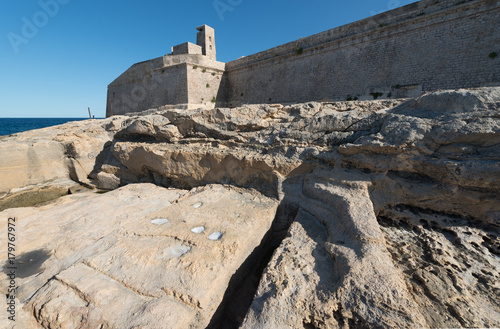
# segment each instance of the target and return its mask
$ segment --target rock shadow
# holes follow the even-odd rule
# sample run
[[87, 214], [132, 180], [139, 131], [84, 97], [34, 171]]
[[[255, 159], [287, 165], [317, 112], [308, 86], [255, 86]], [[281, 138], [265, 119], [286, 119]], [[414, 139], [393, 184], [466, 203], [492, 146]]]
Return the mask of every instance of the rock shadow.
[[222, 301], [213, 316], [210, 322], [206, 329], [236, 329], [240, 327], [253, 301], [263, 273], [272, 257], [276, 249], [280, 246], [283, 239], [288, 228], [297, 214], [298, 208], [291, 204], [281, 203], [277, 210], [276, 215], [271, 228], [264, 237], [260, 245], [255, 248], [252, 253], [239, 268], [231, 278]]
[[51, 257], [51, 253], [44, 249], [39, 249], [37, 250], [31, 251], [23, 254], [17, 257], [11, 264], [8, 259], [3, 266], [3, 271], [7, 276], [13, 272], [17, 278], [26, 278], [40, 273], [44, 271], [43, 263]]

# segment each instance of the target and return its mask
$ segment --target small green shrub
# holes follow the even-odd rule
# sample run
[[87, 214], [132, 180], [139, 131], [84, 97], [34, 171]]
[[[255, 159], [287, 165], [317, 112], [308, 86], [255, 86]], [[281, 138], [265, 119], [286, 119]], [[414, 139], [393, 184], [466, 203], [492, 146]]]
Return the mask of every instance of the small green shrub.
[[467, 1], [459, 1], [455, 3], [454, 6], [457, 6], [465, 3]]
[[217, 73], [212, 73], [212, 76], [215, 76], [216, 74]]
[[216, 97], [214, 96], [211, 101], [212, 103], [216, 103]]
[[498, 57], [498, 54], [495, 52], [493, 52], [489, 54], [489, 58], [492, 59], [496, 59], [494, 58]]
[[193, 65], [193, 69], [197, 69], [198, 67], [198, 65]]
[[401, 87], [401, 85], [397, 84], [395, 87], [395, 89], [400, 89]]
[[352, 101], [353, 99], [354, 98], [350, 95], [348, 95], [346, 99], [346, 101]]
[[244, 95], [244, 93], [240, 93], [242, 94], [239, 96], [243, 97]]
[[383, 27], [388, 26], [388, 23], [383, 23], [379, 24], [379, 27]]
[[208, 72], [207, 71], [205, 67], [202, 71], [204, 73]]
[[384, 95], [382, 94], [384, 93], [377, 92], [373, 92], [369, 94], [373, 97], [374, 100]]
[[301, 55], [303, 52], [303, 48], [301, 46], [297, 46], [296, 49], [295, 53], [297, 54], [295, 55]]
[[206, 88], [210, 88], [210, 84], [208, 82], [206, 85]]
[[269, 98], [268, 101], [271, 102], [272, 100], [272, 98]]

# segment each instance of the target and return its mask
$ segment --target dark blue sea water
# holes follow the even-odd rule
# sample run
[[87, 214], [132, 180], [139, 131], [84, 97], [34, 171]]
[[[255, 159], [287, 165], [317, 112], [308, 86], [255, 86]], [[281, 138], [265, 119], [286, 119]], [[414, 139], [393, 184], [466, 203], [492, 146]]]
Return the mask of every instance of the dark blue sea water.
[[38, 129], [62, 124], [68, 122], [73, 121], [77, 121], [86, 120], [86, 118], [0, 118], [0, 136], [7, 135], [34, 129]]

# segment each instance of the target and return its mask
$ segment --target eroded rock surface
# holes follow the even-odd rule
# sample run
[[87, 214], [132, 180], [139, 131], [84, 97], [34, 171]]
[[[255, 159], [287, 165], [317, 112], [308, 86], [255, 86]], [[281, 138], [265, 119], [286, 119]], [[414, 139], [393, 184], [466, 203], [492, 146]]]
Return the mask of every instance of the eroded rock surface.
[[378, 218], [387, 241], [387, 247], [393, 256], [394, 262], [402, 273], [412, 295], [419, 305], [429, 328], [445, 327], [465, 328], [484, 327], [491, 328], [498, 327], [500, 316], [499, 290], [500, 274], [499, 246], [498, 231], [491, 227], [455, 216], [399, 206], [382, 212]]
[[[10, 201], [16, 193], [60, 177], [85, 185], [113, 191], [98, 197], [83, 193], [77, 206], [78, 193], [41, 208], [9, 209], [0, 214], [29, 218], [24, 227], [42, 244], [28, 242], [25, 251], [48, 251], [43, 272], [22, 279], [20, 293], [24, 302], [25, 319], [38, 326], [70, 328], [99, 323], [104, 328], [205, 328], [397, 328], [500, 327], [500, 262], [499, 258], [500, 194], [500, 87], [434, 92], [414, 99], [325, 103], [251, 105], [232, 109], [150, 111], [146, 114], [92, 121], [92, 133], [80, 131], [73, 136], [64, 128], [45, 132], [40, 138], [28, 133], [0, 139], [0, 149], [14, 142], [21, 161], [35, 180], [19, 179], [0, 191]], [[58, 159], [50, 171], [28, 167], [28, 155], [35, 159]], [[43, 227], [35, 214], [51, 213], [68, 221]], [[85, 209], [101, 202], [108, 203], [102, 223]], [[124, 196], [140, 186], [147, 191], [138, 201]], [[210, 204], [225, 216], [204, 217]], [[216, 244], [224, 248], [202, 255], [200, 251]], [[123, 309], [110, 306], [115, 298], [123, 298]], [[191, 190], [172, 190], [135, 183], [153, 183], [158, 186]], [[82, 160], [89, 151], [98, 155], [90, 161]], [[248, 220], [238, 217], [240, 207], [248, 213]], [[94, 227], [99, 221], [107, 233], [98, 233]], [[140, 263], [149, 274], [133, 272]], [[241, 195], [246, 201], [235, 201], [230, 195]], [[140, 205], [142, 201], [150, 205], [150, 212]], [[173, 204], [160, 206], [158, 198]], [[68, 206], [77, 214], [68, 217]], [[172, 270], [161, 273], [162, 265]], [[148, 219], [145, 225], [137, 217]], [[51, 238], [42, 232], [54, 232]], [[206, 184], [229, 184], [233, 187]]]

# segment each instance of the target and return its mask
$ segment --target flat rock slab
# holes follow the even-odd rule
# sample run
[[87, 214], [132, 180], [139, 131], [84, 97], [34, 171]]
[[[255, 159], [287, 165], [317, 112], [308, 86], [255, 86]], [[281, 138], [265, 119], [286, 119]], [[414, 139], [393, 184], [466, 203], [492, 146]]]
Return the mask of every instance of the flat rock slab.
[[[231, 277], [262, 240], [270, 228], [279, 203], [256, 192], [227, 186], [212, 185], [187, 191], [161, 188], [150, 184], [133, 184], [105, 194], [85, 193], [67, 196], [43, 207], [10, 209], [0, 213], [2, 231], [7, 232], [8, 217], [16, 217], [16, 237], [18, 268], [16, 283], [19, 287], [17, 295], [17, 327], [8, 320], [6, 312], [0, 313], [0, 328], [201, 328], [206, 326], [222, 300]], [[1, 292], [7, 294], [8, 280], [6, 268], [0, 275]], [[0, 239], [1, 245], [7, 245], [6, 233]]]

